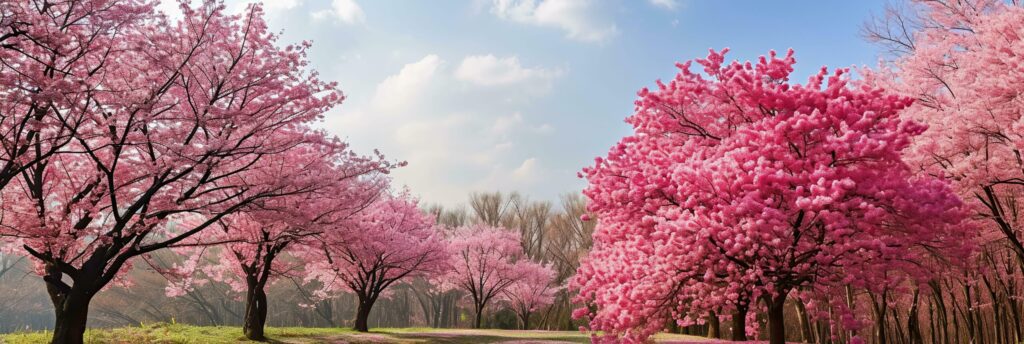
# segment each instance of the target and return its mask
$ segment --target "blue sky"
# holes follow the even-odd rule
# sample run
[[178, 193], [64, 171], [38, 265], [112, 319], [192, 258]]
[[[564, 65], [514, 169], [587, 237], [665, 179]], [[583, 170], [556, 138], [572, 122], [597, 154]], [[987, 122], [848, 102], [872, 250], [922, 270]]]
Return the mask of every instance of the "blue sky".
[[[751, 60], [773, 49], [781, 52], [794, 47], [800, 81], [822, 66], [841, 67], [876, 64], [879, 48], [860, 38], [860, 27], [874, 13], [882, 13], [884, 1], [742, 1], [640, 0], [264, 0], [271, 27], [283, 31], [284, 43], [312, 39], [311, 64], [325, 79], [338, 81], [349, 99], [328, 114], [323, 126], [365, 153], [377, 147], [390, 158], [408, 161], [410, 165], [394, 173], [395, 185], [406, 185], [426, 202], [453, 205], [462, 203], [471, 191], [518, 191], [534, 199], [557, 201], [559, 194], [580, 190], [585, 184], [575, 174], [631, 130], [622, 120], [632, 113], [636, 90], [675, 75], [674, 62], [705, 56], [708, 48], [731, 48], [731, 59]], [[248, 0], [227, 0], [229, 8], [241, 9]], [[169, 0], [160, 7], [174, 12]]]

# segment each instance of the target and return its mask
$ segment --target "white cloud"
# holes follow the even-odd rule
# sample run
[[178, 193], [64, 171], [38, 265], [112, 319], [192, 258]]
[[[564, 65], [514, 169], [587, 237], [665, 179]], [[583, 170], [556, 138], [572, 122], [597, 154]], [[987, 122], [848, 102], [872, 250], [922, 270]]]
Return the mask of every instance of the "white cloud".
[[542, 68], [524, 68], [516, 56], [501, 58], [489, 54], [485, 55], [467, 56], [455, 71], [455, 77], [461, 80], [484, 86], [504, 85], [531, 82], [537, 82], [548, 83], [562, 74], [561, 70], [550, 70]]
[[[516, 190], [531, 192], [538, 190], [557, 190], [554, 179], [546, 178], [547, 170], [542, 168], [542, 159], [530, 151], [534, 140], [547, 135], [553, 130], [551, 126], [516, 109], [522, 101], [505, 102], [507, 93], [527, 93], [535, 80], [544, 80], [539, 75], [549, 73], [548, 69], [518, 67], [500, 71], [509, 84], [501, 84], [508, 89], [494, 89], [487, 87], [464, 87], [468, 83], [457, 76], [458, 66], [450, 66], [438, 55], [430, 54], [395, 68], [393, 74], [383, 78], [369, 94], [349, 93], [349, 101], [339, 108], [340, 112], [327, 116], [326, 128], [348, 139], [359, 152], [378, 148], [391, 159], [408, 161], [409, 165], [393, 172], [395, 187], [406, 185], [427, 201], [452, 205], [464, 202], [468, 194], [475, 191]], [[496, 61], [514, 60], [492, 58]]]
[[518, 112], [510, 116], [505, 116], [497, 118], [494, 123], [492, 129], [496, 134], [503, 135], [507, 134], [514, 129], [522, 125], [523, 121], [523, 116]]
[[549, 134], [554, 133], [555, 129], [552, 125], [547, 123], [544, 123], [539, 126], [536, 127], [532, 130], [536, 133], [543, 134]]
[[528, 156], [520, 160], [514, 159], [505, 159], [494, 164], [487, 175], [473, 183], [471, 191], [529, 191], [531, 195], [537, 195], [540, 190], [558, 187], [547, 183], [551, 181], [553, 171], [547, 168], [541, 163], [541, 159], [534, 156]]
[[[256, 3], [261, 3], [267, 18], [272, 18], [285, 11], [293, 9], [300, 6], [303, 0], [226, 0], [225, 4], [230, 13], [241, 13], [249, 4]], [[157, 10], [167, 15], [170, 20], [177, 20], [182, 18], [183, 14], [180, 9], [178, 0], [159, 0], [156, 5]], [[193, 7], [199, 6], [203, 2], [196, 0], [188, 0], [189, 4]]]
[[566, 32], [567, 37], [577, 40], [591, 42], [602, 42], [618, 34], [618, 29], [613, 22], [603, 19], [591, 0], [538, 0], [493, 0], [491, 12], [502, 19], [542, 26], [559, 28]]
[[321, 10], [313, 13], [313, 17], [316, 19], [322, 19], [330, 17], [333, 17], [346, 24], [360, 24], [365, 22], [365, 14], [360, 6], [353, 0], [332, 0], [330, 9]]
[[404, 109], [416, 101], [427, 87], [428, 83], [432, 79], [443, 62], [437, 55], [430, 54], [415, 63], [405, 64], [399, 73], [388, 77], [378, 84], [373, 100], [374, 105], [387, 110], [397, 110]]
[[535, 178], [537, 174], [539, 169], [537, 165], [536, 158], [531, 157], [523, 161], [517, 168], [512, 171], [511, 175], [515, 178], [520, 181], [529, 181]]
[[669, 10], [673, 10], [677, 8], [679, 4], [676, 0], [649, 0], [650, 3], [655, 6], [664, 8]]

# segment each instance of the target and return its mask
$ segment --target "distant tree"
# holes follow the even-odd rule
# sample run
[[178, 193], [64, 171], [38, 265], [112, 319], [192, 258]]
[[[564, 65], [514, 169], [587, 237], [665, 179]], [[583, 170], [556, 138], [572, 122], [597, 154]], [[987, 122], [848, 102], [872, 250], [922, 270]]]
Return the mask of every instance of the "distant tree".
[[[690, 62], [679, 64], [680, 72], [670, 83], [658, 83], [657, 90], [640, 90], [635, 114], [627, 119], [636, 133], [624, 138], [584, 173], [588, 181], [589, 209], [598, 216], [594, 248], [574, 279], [582, 300], [597, 309], [580, 308], [576, 315], [590, 317], [592, 329], [606, 332], [603, 339], [643, 341], [672, 319], [685, 326], [724, 305], [737, 304], [743, 291], [748, 291], [750, 301], [762, 303], [767, 314], [770, 343], [785, 343], [784, 306], [791, 295], [817, 300], [816, 305], [843, 309], [847, 304], [843, 287], [880, 291], [903, 278], [927, 281], [934, 267], [913, 264], [937, 250], [953, 258], [966, 253], [973, 241], [961, 201], [942, 180], [916, 175], [900, 158], [913, 137], [921, 134], [925, 127], [897, 116], [912, 101], [866, 85], [851, 85], [844, 68], [830, 74], [824, 68], [804, 84], [788, 83], [795, 62], [794, 55], [761, 57], [756, 63], [725, 63], [724, 52], [713, 52], [698, 62], [704, 73], [690, 72]], [[857, 321], [843, 321], [839, 326], [859, 328]]]
[[308, 254], [319, 259], [309, 259], [312, 277], [317, 278], [325, 287], [319, 294], [325, 294], [337, 290], [352, 291], [358, 299], [354, 329], [363, 332], [368, 331], [368, 319], [375, 302], [395, 283], [415, 277], [441, 274], [447, 270], [449, 254], [444, 234], [435, 223], [435, 219], [418, 208], [418, 202], [405, 194], [383, 197], [349, 220], [341, 224], [345, 230], [325, 232], [320, 250]]
[[451, 271], [447, 278], [448, 282], [468, 293], [473, 305], [474, 317], [473, 328], [481, 328], [483, 312], [489, 302], [498, 297], [514, 283], [523, 276], [524, 270], [530, 267], [525, 263], [534, 264], [524, 258], [518, 234], [505, 229], [482, 224], [457, 228], [451, 239]]
[[530, 328], [530, 319], [532, 314], [554, 302], [555, 294], [562, 288], [554, 284], [555, 272], [551, 267], [535, 263], [529, 263], [524, 266], [521, 272], [521, 276], [502, 292], [502, 298], [518, 316], [522, 324], [522, 329], [526, 330]]
[[[592, 235], [594, 227], [597, 221], [583, 221], [583, 217], [589, 216], [586, 207], [586, 199], [581, 193], [567, 193], [562, 196], [561, 208], [553, 213], [545, 229], [546, 243], [543, 253], [543, 261], [549, 262], [557, 274], [554, 283], [565, 286], [577, 270], [580, 262], [592, 246]], [[576, 330], [580, 326], [571, 318], [572, 310], [580, 305], [573, 304], [574, 292], [566, 288], [562, 288], [557, 294], [553, 305], [541, 319], [547, 327], [565, 330]]]
[[469, 195], [469, 204], [475, 222], [497, 227], [504, 224], [511, 218], [514, 207], [522, 201], [521, 195], [514, 193], [506, 195], [500, 192], [495, 192], [485, 193], [473, 193]]

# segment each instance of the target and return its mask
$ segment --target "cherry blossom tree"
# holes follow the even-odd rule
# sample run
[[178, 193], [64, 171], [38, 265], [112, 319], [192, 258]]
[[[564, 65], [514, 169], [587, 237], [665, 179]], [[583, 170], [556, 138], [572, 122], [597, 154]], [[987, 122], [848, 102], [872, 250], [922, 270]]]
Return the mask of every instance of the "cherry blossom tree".
[[530, 318], [533, 313], [553, 303], [556, 295], [562, 288], [558, 286], [552, 285], [555, 278], [555, 271], [549, 266], [536, 263], [531, 263], [526, 265], [520, 278], [516, 280], [506, 289], [502, 292], [502, 296], [519, 317], [524, 330], [529, 330]]
[[[188, 257], [183, 264], [163, 272], [173, 280], [168, 289], [169, 296], [183, 296], [192, 286], [212, 280], [229, 284], [235, 292], [244, 294], [246, 308], [243, 320], [243, 331], [246, 337], [253, 340], [265, 340], [264, 329], [267, 318], [267, 300], [266, 287], [279, 277], [302, 278], [303, 267], [309, 263], [303, 259], [313, 257], [300, 252], [320, 249], [327, 231], [341, 230], [341, 224], [365, 209], [377, 199], [386, 186], [386, 180], [379, 176], [388, 173], [392, 165], [378, 159], [349, 155], [345, 145], [336, 143], [332, 145], [317, 145], [297, 147], [278, 159], [288, 160], [282, 167], [288, 170], [296, 169], [315, 173], [319, 184], [308, 192], [256, 201], [242, 211], [222, 218], [206, 235], [191, 238], [182, 243], [179, 250]], [[213, 259], [203, 258], [215, 250]], [[218, 244], [223, 245], [218, 249], [208, 248]], [[288, 254], [290, 259], [279, 259]], [[282, 175], [288, 171], [276, 171]]]
[[474, 328], [481, 328], [483, 313], [489, 302], [503, 293], [514, 283], [524, 276], [524, 270], [529, 268], [527, 264], [534, 264], [525, 259], [518, 233], [498, 227], [479, 224], [457, 228], [451, 239], [452, 268], [447, 279], [450, 283], [468, 293], [472, 301], [474, 314]]
[[0, 86], [3, 90], [0, 113], [0, 190], [36, 163], [49, 158], [71, 142], [79, 126], [93, 113], [101, 113], [106, 102], [124, 94], [125, 90], [106, 72], [119, 62], [141, 52], [131, 47], [131, 41], [138, 33], [139, 24], [152, 16], [143, 1], [82, 0], [57, 2], [32, 0], [28, 1], [4, 1], [0, 7]]
[[418, 202], [404, 193], [398, 195], [386, 196], [341, 225], [343, 230], [324, 232], [319, 252], [309, 252], [314, 258], [308, 259], [311, 278], [318, 279], [325, 287], [319, 294], [323, 295], [335, 290], [345, 290], [353, 292], [359, 300], [354, 325], [355, 331], [368, 332], [368, 319], [374, 304], [394, 283], [416, 277], [434, 276], [443, 273], [448, 267], [447, 243], [433, 217], [418, 208]]
[[901, 34], [902, 39], [874, 31], [873, 37], [903, 47], [905, 52], [879, 72], [869, 74], [869, 79], [918, 100], [903, 113], [906, 118], [926, 123], [930, 129], [916, 140], [908, 156], [911, 161], [929, 173], [949, 177], [964, 199], [969, 200], [979, 214], [991, 222], [991, 227], [1004, 236], [1007, 244], [1024, 263], [1024, 230], [1017, 215], [1020, 208], [1013, 200], [1019, 198], [1024, 184], [1024, 162], [1020, 158], [1021, 143], [1024, 136], [1021, 89], [1024, 78], [1020, 58], [1024, 53], [1024, 28], [1019, 24], [1024, 18], [1024, 8], [992, 0], [920, 3], [920, 25], [915, 25], [919, 30]]
[[[208, 0], [193, 8], [182, 2], [184, 18], [174, 23], [154, 14], [150, 5], [111, 14], [115, 19], [134, 14], [143, 18], [116, 29], [82, 29], [96, 32], [115, 51], [129, 51], [117, 57], [116, 68], [104, 68], [96, 78], [104, 82], [91, 88], [96, 96], [83, 98], [80, 104], [95, 103], [84, 114], [63, 154], [53, 154], [25, 169], [16, 185], [10, 183], [4, 190], [3, 235], [13, 237], [38, 263], [56, 311], [54, 343], [81, 343], [91, 298], [130, 267], [132, 258], [181, 243], [217, 223], [227, 216], [261, 200], [308, 192], [318, 185], [317, 175], [308, 171], [281, 168], [289, 159], [276, 159], [292, 148], [318, 139], [307, 126], [344, 98], [333, 83], [321, 82], [315, 73], [305, 72], [307, 43], [279, 48], [276, 36], [268, 32], [260, 6], [250, 6], [242, 15], [227, 15], [222, 3]], [[68, 9], [85, 2], [114, 10], [120, 8], [112, 1], [68, 2], [43, 6], [64, 17], [76, 13]]]
[[[994, 312], [993, 323], [986, 324], [980, 320], [968, 322], [969, 338], [953, 337], [953, 341], [984, 341], [983, 333], [993, 330], [991, 336], [998, 337], [1004, 329], [1013, 333], [1005, 337], [1024, 338], [1020, 302], [1024, 294], [1015, 288], [1004, 288], [1002, 292], [992, 286], [1007, 286], [1024, 284], [1024, 224], [1020, 200], [1024, 193], [1024, 163], [1021, 159], [1024, 112], [1024, 71], [1021, 60], [1024, 50], [1024, 10], [1019, 2], [988, 0], [964, 1], [910, 1], [903, 7], [892, 7], [884, 17], [866, 27], [869, 38], [889, 47], [896, 54], [878, 69], [864, 71], [867, 80], [917, 100], [900, 115], [927, 125], [930, 129], [914, 140], [906, 155], [908, 162], [925, 173], [946, 178], [977, 217], [984, 249], [973, 257], [970, 268], [950, 272], [947, 284], [931, 284], [926, 296], [932, 296], [935, 305], [941, 304], [942, 319], [938, 323], [948, 342], [950, 335], [947, 326], [958, 323], [956, 313], [947, 314], [945, 308], [963, 307], [970, 310], [961, 316], [981, 318], [980, 312]], [[984, 302], [961, 296], [986, 289], [991, 300]]]
[[[582, 173], [588, 180], [589, 209], [599, 217], [594, 250], [582, 265], [574, 283], [580, 291], [580, 300], [596, 306], [596, 310], [579, 309], [576, 316], [590, 316], [592, 329], [604, 331], [609, 340], [644, 341], [670, 319], [685, 324], [721, 305], [737, 305], [744, 295], [765, 307], [770, 343], [785, 343], [784, 306], [790, 295], [817, 301], [810, 306], [843, 309], [847, 304], [842, 294], [833, 291], [847, 287], [876, 290], [898, 283], [897, 275], [924, 281], [934, 271], [913, 263], [938, 250], [952, 258], [969, 251], [971, 242], [962, 202], [941, 179], [915, 175], [900, 158], [912, 139], [926, 127], [898, 116], [912, 101], [863, 84], [851, 83], [844, 68], [830, 74], [824, 67], [803, 85], [788, 82], [795, 63], [792, 51], [781, 57], [772, 54], [753, 63], [725, 62], [725, 51], [712, 53], [698, 61], [704, 75], [690, 71], [691, 62], [679, 64], [680, 72], [670, 83], [658, 83], [657, 90], [640, 90], [635, 114], [627, 119], [635, 131]], [[850, 320], [839, 325], [854, 329], [863, 324]]]

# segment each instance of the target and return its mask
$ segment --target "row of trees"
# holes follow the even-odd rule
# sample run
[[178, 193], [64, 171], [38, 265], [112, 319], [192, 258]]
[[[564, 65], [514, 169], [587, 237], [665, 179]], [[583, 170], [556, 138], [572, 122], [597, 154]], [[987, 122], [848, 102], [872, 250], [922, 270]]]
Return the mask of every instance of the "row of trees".
[[[479, 224], [446, 229], [405, 195], [385, 195], [355, 207], [331, 205], [314, 209], [328, 209], [334, 214], [343, 213], [340, 219], [328, 220], [323, 211], [302, 219], [317, 219], [313, 224], [304, 220], [292, 223], [287, 214], [262, 208], [242, 211], [222, 220], [212, 235], [199, 236], [176, 250], [187, 257], [182, 262], [162, 271], [174, 281], [168, 289], [168, 296], [186, 296], [194, 285], [215, 282], [226, 284], [244, 300], [243, 330], [248, 338], [262, 341], [268, 313], [267, 286], [276, 280], [285, 279], [318, 286], [308, 291], [310, 304], [332, 299], [342, 293], [352, 293], [356, 299], [354, 329], [367, 332], [370, 313], [378, 299], [393, 292], [391, 286], [418, 278], [428, 282], [425, 287], [436, 293], [459, 292], [469, 299], [475, 319], [472, 326], [480, 328], [484, 310], [496, 300], [503, 300], [519, 313], [525, 328], [533, 311], [551, 303], [556, 287], [551, 284], [555, 272], [547, 266], [534, 262], [523, 254], [518, 233], [502, 228]], [[314, 200], [304, 196], [299, 199], [281, 198], [303, 205], [285, 208], [306, 211]], [[315, 198], [333, 202], [344, 198], [334, 194]]]
[[594, 247], [573, 282], [583, 304], [574, 314], [605, 334], [598, 341], [642, 342], [668, 326], [703, 328], [709, 336], [721, 336], [719, 321], [731, 321], [733, 340], [757, 334], [777, 344], [790, 340], [823, 343], [1017, 343], [1023, 339], [1021, 314], [1024, 297], [1024, 236], [1020, 228], [1021, 158], [1024, 70], [1024, 9], [1015, 3], [995, 0], [947, 1], [914, 1], [865, 26], [868, 37], [889, 47], [893, 58], [876, 69], [860, 70], [861, 80], [852, 80], [847, 69], [819, 72], [802, 85], [789, 81], [795, 61], [792, 50], [783, 57], [773, 53], [752, 63], [726, 62], [724, 50], [695, 61], [703, 73], [691, 72], [691, 62], [682, 63], [675, 79], [640, 91], [635, 114], [627, 119], [635, 130], [584, 172], [591, 209], [599, 219]]
[[[516, 194], [487, 193], [471, 195], [469, 211], [463, 207], [445, 209], [434, 205], [416, 209], [416, 204], [397, 197], [379, 200], [358, 213], [346, 229], [329, 229], [331, 236], [353, 238], [344, 242], [329, 242], [332, 251], [321, 251], [324, 243], [313, 234], [296, 241], [291, 234], [276, 234], [274, 225], [250, 226], [266, 209], [236, 213], [203, 238], [220, 244], [192, 244], [154, 253], [125, 277], [126, 285], [116, 285], [99, 294], [90, 308], [90, 324], [101, 326], [122, 326], [142, 323], [173, 322], [213, 325], [241, 324], [254, 336], [267, 322], [282, 326], [423, 326], [446, 327], [473, 326], [562, 329], [574, 329], [579, 326], [570, 319], [571, 293], [559, 287], [570, 276], [588, 244], [590, 223], [578, 220], [585, 204], [579, 195], [566, 195], [560, 212], [545, 202], [531, 202]], [[46, 328], [52, 326], [51, 307], [45, 304], [24, 256], [3, 255], [7, 276], [0, 276], [0, 289], [8, 293], [0, 307], [4, 331]], [[351, 263], [357, 259], [364, 265], [397, 271], [378, 281], [393, 281], [387, 289], [359, 283], [370, 279], [355, 276], [365, 272]], [[398, 258], [388, 258], [389, 267], [367, 258], [388, 255], [423, 258], [424, 264], [407, 264]], [[467, 276], [486, 277], [474, 273], [482, 268], [496, 279], [480, 288]], [[535, 260], [545, 265], [530, 263], [523, 247], [542, 246]], [[288, 241], [293, 248], [285, 248], [269, 259], [259, 252], [275, 252], [273, 246]], [[470, 250], [448, 249], [452, 244], [495, 254], [477, 254]], [[512, 262], [492, 259], [499, 257], [523, 257]], [[365, 235], [386, 236], [387, 240], [371, 240]], [[265, 258], [253, 265], [252, 253]], [[474, 302], [474, 289], [484, 291], [476, 295], [481, 304]], [[402, 242], [416, 238], [426, 244]], [[454, 262], [444, 262], [445, 251]], [[533, 243], [518, 238], [535, 237]], [[370, 250], [381, 254], [367, 254], [359, 250]], [[271, 265], [267, 271], [253, 268]], [[461, 266], [454, 263], [472, 258]], [[238, 236], [236, 240], [227, 239], [229, 234]]]

